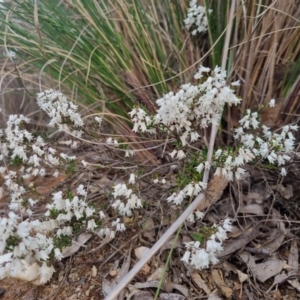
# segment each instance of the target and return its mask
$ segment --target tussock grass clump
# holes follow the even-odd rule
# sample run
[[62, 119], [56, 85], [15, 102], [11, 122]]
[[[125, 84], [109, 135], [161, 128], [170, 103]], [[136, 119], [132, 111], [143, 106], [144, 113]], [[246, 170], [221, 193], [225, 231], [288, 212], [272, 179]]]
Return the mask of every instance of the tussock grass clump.
[[[96, 109], [111, 125], [111, 131], [130, 138], [136, 149], [142, 149], [150, 146], [131, 132], [127, 112], [135, 105], [141, 106], [150, 113], [154, 113], [157, 107], [155, 101], [163, 95], [183, 83], [189, 82], [200, 64], [213, 66], [221, 65], [227, 69], [229, 81], [241, 80], [242, 84], [236, 93], [243, 98], [241, 109], [224, 110], [225, 131], [233, 127], [246, 108], [257, 109], [266, 104], [274, 97], [277, 101], [277, 108], [264, 114], [264, 121], [268, 126], [273, 127], [293, 121], [293, 114], [297, 114], [299, 81], [297, 72], [300, 62], [299, 57], [300, 47], [298, 42], [300, 9], [291, 2], [287, 3], [267, 1], [263, 3], [256, 1], [197, 1], [207, 8], [208, 32], [192, 36], [184, 25], [189, 2], [180, 1], [127, 1], [123, 0], [113, 1], [58, 1], [37, 2], [31, 1], [17, 1], [3, 3], [0, 11], [1, 21], [0, 42], [6, 52], [12, 51], [17, 55], [9, 57], [12, 62], [17, 65], [20, 72], [14, 72], [12, 68], [1, 73], [6, 76], [22, 79], [21, 90], [35, 82], [30, 74], [36, 74], [40, 91], [44, 90], [40, 80], [47, 75], [47, 88], [60, 89], [72, 100], [81, 104], [85, 116]], [[3, 94], [9, 93], [10, 89], [4, 88]], [[145, 158], [149, 159], [152, 155], [148, 153]]]

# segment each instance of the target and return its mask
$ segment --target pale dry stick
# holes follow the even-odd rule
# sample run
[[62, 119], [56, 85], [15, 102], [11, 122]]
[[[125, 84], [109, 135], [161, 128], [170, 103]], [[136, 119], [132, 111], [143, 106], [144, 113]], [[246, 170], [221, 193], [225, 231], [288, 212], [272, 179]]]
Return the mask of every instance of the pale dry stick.
[[[174, 233], [179, 227], [197, 208], [201, 202], [205, 200], [205, 191], [200, 193], [196, 198], [180, 216], [163, 235], [154, 245], [152, 248], [147, 251], [146, 255], [142, 257], [139, 261], [121, 281], [117, 285], [114, 289], [104, 300], [114, 300], [120, 293], [130, 282], [134, 277], [142, 268], [155, 254], [166, 242]], [[214, 146], [218, 127], [218, 124], [213, 124], [212, 127], [209, 145], [207, 160], [207, 164], [204, 172], [203, 179], [203, 183], [206, 187], [208, 182], [209, 177], [209, 173], [212, 160]], [[225, 69], [226, 65], [226, 58], [228, 53], [228, 49], [230, 36], [230, 30], [231, 30], [234, 13], [234, 9], [237, 1], [233, 0], [230, 12], [230, 23], [226, 32], [225, 45], [227, 45], [227, 49], [224, 49], [221, 68]]]

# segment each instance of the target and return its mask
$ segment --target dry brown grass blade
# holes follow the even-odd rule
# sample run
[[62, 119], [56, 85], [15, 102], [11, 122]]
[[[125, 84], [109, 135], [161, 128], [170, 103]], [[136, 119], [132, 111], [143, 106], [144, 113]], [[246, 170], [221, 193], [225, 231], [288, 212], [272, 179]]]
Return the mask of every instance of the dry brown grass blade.
[[[232, 73], [243, 81], [238, 94], [243, 95], [242, 112], [247, 108], [257, 109], [260, 105], [266, 105], [273, 98], [277, 99], [283, 96], [283, 87], [282, 82], [292, 71], [294, 66], [293, 62], [299, 58], [300, 52], [300, 44], [295, 42], [299, 35], [299, 21], [300, 9], [291, 1], [277, 1], [275, 2], [267, 1], [264, 6], [259, 7], [254, 1], [249, 1], [243, 8], [243, 14], [237, 16], [238, 25], [234, 37], [239, 34], [239, 38], [232, 39], [236, 44], [231, 48], [234, 54], [234, 61]], [[289, 107], [295, 109], [297, 100], [295, 93], [288, 99], [286, 99], [282, 102], [283, 107], [287, 107], [287, 102], [290, 102]], [[259, 8], [263, 8], [263, 13], [259, 15]], [[240, 38], [244, 32], [244, 38]], [[292, 112], [288, 108], [286, 112]], [[287, 118], [282, 121], [288, 122]]]
[[291, 89], [284, 102], [283, 111], [283, 117], [284, 123], [288, 123], [291, 122], [292, 118], [296, 115], [299, 121], [300, 101], [300, 76], [299, 76]]

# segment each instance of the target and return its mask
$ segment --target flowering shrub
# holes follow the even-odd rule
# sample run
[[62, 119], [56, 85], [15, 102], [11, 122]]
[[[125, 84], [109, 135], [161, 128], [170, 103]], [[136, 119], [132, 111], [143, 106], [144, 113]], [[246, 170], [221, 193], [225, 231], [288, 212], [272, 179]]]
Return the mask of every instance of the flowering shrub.
[[[184, 21], [185, 25], [187, 29], [193, 29], [192, 31], [192, 35], [196, 35], [197, 33], [206, 32], [208, 24], [207, 26], [206, 8], [202, 6], [198, 6], [197, 4], [197, 0], [191, 0], [189, 4], [189, 8], [187, 13], [187, 17]], [[210, 13], [213, 11], [209, 9], [208, 12]]]
[[[196, 196], [202, 191], [206, 189], [206, 185], [202, 181], [204, 169], [212, 169], [217, 176], [222, 176], [231, 181], [235, 178], [239, 180], [243, 178], [246, 172], [243, 168], [243, 164], [264, 161], [270, 164], [280, 166], [282, 177], [287, 174], [285, 164], [291, 160], [295, 140], [293, 132], [298, 130], [298, 125], [287, 125], [274, 133], [259, 121], [260, 112], [252, 112], [248, 109], [243, 117], [239, 122], [240, 126], [234, 130], [235, 146], [214, 150], [212, 163], [208, 161], [204, 150], [196, 150], [192, 147], [194, 142], [201, 138], [201, 129], [219, 124], [220, 119], [224, 105], [238, 105], [240, 101], [226, 82], [226, 72], [217, 67], [213, 71], [208, 68], [201, 66], [193, 78], [200, 83], [196, 84], [189, 83], [182, 85], [177, 93], [170, 92], [156, 101], [159, 108], [156, 115], [150, 116], [141, 108], [135, 108], [129, 113], [134, 124], [133, 131], [167, 134], [169, 140], [177, 145], [169, 154], [172, 159], [191, 161], [187, 163], [194, 166], [194, 171], [187, 165], [185, 174], [180, 173], [177, 177], [191, 180], [184, 180], [178, 185], [180, 189], [174, 192], [166, 200], [180, 206], [186, 197], [190, 198]], [[221, 238], [219, 234], [211, 237], [207, 244], [206, 250], [199, 248], [200, 242], [193, 242], [186, 245], [188, 249], [184, 257], [185, 261], [200, 269], [217, 262], [215, 254], [222, 249], [221, 244], [224, 239], [225, 235]], [[224, 224], [226, 231], [230, 231], [230, 220], [226, 220]], [[273, 98], [269, 104], [270, 108], [276, 106]], [[239, 86], [239, 82], [232, 82], [231, 87]], [[225, 232], [221, 226], [220, 231]]]
[[[71, 243], [72, 235], [77, 231], [82, 229], [96, 231], [101, 236], [115, 237], [116, 232], [127, 230], [119, 218], [108, 221], [104, 212], [89, 205], [86, 201], [87, 192], [82, 184], [78, 186], [75, 197], [71, 192], [56, 191], [53, 195], [52, 203], [47, 204], [47, 212], [39, 219], [32, 216], [32, 208], [37, 204], [38, 199], [27, 198], [26, 187], [20, 183], [34, 176], [45, 176], [47, 167], [54, 169], [53, 176], [58, 176], [60, 167], [73, 161], [77, 158], [65, 153], [60, 153], [41, 137], [30, 133], [25, 126], [31, 121], [22, 115], [11, 115], [8, 120], [6, 129], [0, 133], [1, 139], [0, 148], [1, 152], [0, 159], [22, 164], [18, 172], [2, 167], [0, 169], [11, 198], [7, 215], [0, 218], [0, 278], [15, 276], [21, 272], [39, 284], [47, 282], [55, 271], [52, 265], [53, 259], [59, 260], [63, 258], [61, 250]], [[282, 176], [286, 176], [285, 164], [290, 161], [295, 139], [293, 133], [299, 128], [295, 125], [287, 125], [274, 132], [259, 122], [260, 112], [247, 111], [239, 122], [240, 126], [234, 130], [235, 146], [215, 150], [211, 164], [209, 164], [204, 150], [196, 150], [191, 146], [201, 138], [201, 130], [219, 123], [224, 105], [238, 105], [240, 101], [235, 94], [233, 88], [239, 82], [233, 82], [230, 87], [226, 82], [226, 72], [217, 67], [214, 70], [201, 66], [194, 77], [196, 83], [183, 84], [176, 93], [170, 92], [157, 101], [158, 109], [156, 114], [151, 116], [140, 107], [136, 107], [129, 113], [133, 122], [133, 131], [137, 131], [161, 134], [176, 146], [169, 153], [171, 158], [187, 162], [187, 174], [177, 174], [178, 190], [173, 192], [166, 200], [177, 205], [181, 204], [186, 197], [193, 198], [207, 187], [202, 181], [204, 169], [212, 169], [215, 175], [223, 176], [230, 180], [243, 178], [245, 172], [243, 164], [261, 161], [280, 166]], [[75, 105], [66, 99], [60, 92], [49, 90], [37, 95], [38, 106], [50, 117], [49, 125], [70, 135], [72, 139], [67, 143], [73, 148], [77, 147], [76, 138], [81, 138], [83, 133], [82, 128], [84, 123]], [[204, 242], [197, 240], [186, 244], [187, 249], [182, 260], [196, 268], [201, 269], [217, 262], [216, 256], [222, 249], [222, 243], [226, 238], [226, 232], [231, 230], [231, 220], [226, 219], [221, 226], [213, 228], [213, 234]], [[125, 182], [115, 185], [111, 207], [121, 216], [132, 216], [132, 209], [141, 209], [143, 201]], [[107, 138], [106, 144], [118, 151], [120, 147], [117, 139]], [[201, 212], [196, 212], [187, 219], [192, 222], [204, 216]], [[134, 187], [136, 180], [135, 174], [130, 174], [128, 184]], [[134, 150], [126, 149], [125, 157], [134, 154]], [[270, 102], [271, 108], [276, 104], [273, 98]], [[83, 166], [89, 166], [88, 162], [82, 161]], [[102, 119], [95, 120], [99, 125]], [[203, 244], [205, 248], [199, 248]]]
[[[106, 217], [104, 213], [90, 206], [86, 201], [87, 192], [82, 184], [78, 186], [75, 197], [70, 191], [60, 191], [53, 193], [52, 203], [47, 204], [47, 211], [39, 218], [33, 216], [32, 209], [40, 200], [27, 197], [28, 188], [32, 190], [32, 186], [22, 184], [36, 176], [46, 176], [46, 168], [55, 170], [52, 176], [58, 176], [60, 168], [66, 166], [77, 158], [64, 153], [60, 153], [41, 137], [31, 133], [25, 128], [31, 121], [22, 115], [11, 115], [8, 120], [6, 129], [0, 132], [0, 159], [4, 161], [4, 165], [0, 170], [5, 181], [5, 185], [10, 195], [9, 209], [6, 215], [0, 218], [0, 279], [9, 276], [21, 278], [32, 281], [37, 284], [43, 284], [50, 279], [54, 271], [52, 264], [54, 259], [59, 260], [63, 258], [61, 251], [64, 247], [70, 245], [73, 234], [82, 229], [91, 230], [98, 228]], [[80, 115], [77, 111], [77, 106], [66, 99], [60, 92], [49, 90], [37, 95], [38, 106], [50, 117], [49, 125], [76, 138], [80, 138], [83, 133], [81, 129], [84, 123]], [[118, 219], [108, 226], [103, 225], [97, 234], [104, 236], [108, 235], [113, 238], [116, 231], [125, 231], [125, 226]], [[6, 167], [7, 161], [20, 165], [19, 171], [13, 171]], [[66, 143], [73, 148], [77, 148], [77, 140], [71, 140]]]

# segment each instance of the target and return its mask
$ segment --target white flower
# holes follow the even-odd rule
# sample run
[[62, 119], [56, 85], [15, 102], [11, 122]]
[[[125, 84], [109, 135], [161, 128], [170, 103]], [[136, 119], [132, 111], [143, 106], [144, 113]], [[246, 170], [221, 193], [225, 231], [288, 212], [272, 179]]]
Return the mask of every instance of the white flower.
[[99, 215], [100, 219], [105, 219], [106, 216], [105, 215], [103, 211], [101, 211], [103, 210], [99, 211]]
[[191, 215], [187, 218], [187, 222], [188, 221], [192, 223], [196, 222], [195, 221], [195, 217], [193, 212], [192, 214], [189, 214]]
[[85, 209], [85, 213], [87, 217], [89, 217], [93, 215], [95, 211], [95, 209], [89, 206], [88, 205]]
[[239, 167], [238, 167], [235, 172], [235, 176], [237, 180], [238, 178], [238, 180], [243, 178], [246, 172], [245, 170]]
[[280, 172], [281, 176], [286, 176], [287, 174], [287, 172], [285, 168], [281, 168], [281, 174]]
[[85, 190], [83, 185], [82, 184], [78, 186], [77, 190], [77, 194], [81, 196], [86, 196], [87, 194], [86, 190]]
[[199, 173], [203, 173], [202, 172], [204, 168], [204, 164], [202, 163], [201, 163], [196, 167], [196, 171]]
[[89, 163], [85, 162], [87, 161], [81, 160], [82, 165], [85, 167], [87, 167]]
[[126, 230], [126, 228], [124, 224], [125, 223], [119, 223], [118, 225], [117, 223], [116, 231], [121, 231], [122, 232]]
[[100, 125], [102, 122], [102, 118], [96, 116], [95, 119], [96, 122]]
[[87, 226], [87, 230], [94, 230], [97, 226], [97, 224], [96, 224], [94, 219], [90, 219], [92, 220], [88, 220]]
[[206, 251], [209, 252], [217, 253], [222, 251], [223, 249], [223, 248], [220, 242], [216, 242], [214, 238], [212, 236], [207, 242]]
[[58, 177], [59, 173], [58, 169], [57, 171], [56, 169], [54, 173], [53, 172], [53, 177]]
[[53, 266], [48, 267], [46, 263], [47, 262], [43, 262], [39, 272], [40, 274], [40, 280], [39, 280], [41, 284], [48, 282], [51, 278], [53, 274], [55, 271], [53, 267]]
[[200, 136], [196, 131], [194, 131], [190, 133], [191, 137], [191, 142], [197, 141]]
[[231, 226], [233, 220], [228, 218], [226, 219], [225, 219], [223, 224], [222, 227], [227, 231], [231, 232], [232, 228], [232, 224]]
[[240, 86], [240, 80], [238, 80], [236, 81], [231, 83], [231, 86]]
[[129, 184], [135, 184], [135, 174], [131, 173], [133, 174], [130, 174]]
[[286, 164], [285, 163], [285, 161], [282, 155], [278, 155], [277, 158], [278, 166]]
[[290, 125], [290, 129], [296, 131], [298, 131], [299, 126], [297, 125]]
[[275, 99], [271, 99], [269, 103], [270, 108], [271, 107], [275, 107], [276, 103], [275, 105]]
[[190, 255], [191, 257], [191, 252], [190, 251], [186, 251], [184, 255], [181, 259], [181, 261], [186, 262], [184, 263], [189, 263]]
[[135, 151], [133, 150], [126, 150], [125, 153], [125, 157], [131, 157], [135, 155]]
[[196, 211], [194, 212], [195, 214], [197, 219], [200, 219], [204, 217], [204, 213], [200, 211]]
[[55, 258], [58, 260], [60, 260], [64, 257], [63, 256], [61, 252], [58, 248], [55, 248], [54, 251]]
[[177, 153], [177, 150], [174, 150], [169, 154], [173, 159], [174, 157]]
[[215, 172], [214, 175], [217, 176], [221, 176], [222, 172], [222, 168], [221, 167], [217, 167]]
[[221, 242], [227, 239], [227, 234], [225, 229], [220, 226], [219, 225], [218, 230], [215, 234], [215, 237]]
[[32, 174], [33, 176], [37, 176], [39, 172], [39, 168], [38, 170], [37, 168], [33, 170]]
[[76, 158], [76, 156], [70, 156], [66, 155], [68, 154], [62, 153], [60, 155], [63, 159], [68, 160], [75, 160]]
[[185, 153], [181, 150], [179, 150], [177, 154], [177, 158], [181, 160], [182, 159], [186, 157]]
[[218, 149], [215, 153], [216, 158], [219, 158], [221, 155], [223, 151], [220, 149]]
[[116, 220], [112, 222], [112, 226], [117, 226], [118, 223], [120, 223], [120, 219], [118, 217]]
[[116, 231], [121, 231], [121, 232], [126, 230], [126, 228], [124, 224], [122, 223], [120, 223], [120, 219], [118, 217], [115, 222], [114, 220], [112, 223], [113, 224], [111, 225], [116, 227]]
[[234, 130], [235, 132], [234, 138], [237, 139], [244, 135], [244, 131], [243, 127], [239, 127]]
[[195, 250], [191, 257], [190, 264], [196, 268], [197, 269], [201, 270], [205, 268], [208, 268], [210, 260], [209, 258], [209, 254], [203, 249], [198, 249], [200, 250]]

